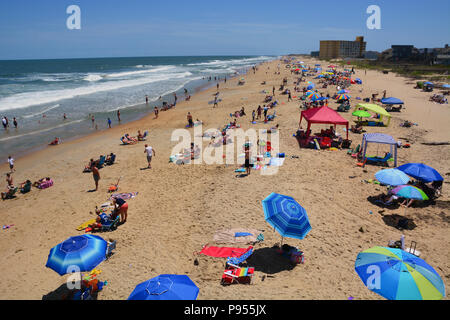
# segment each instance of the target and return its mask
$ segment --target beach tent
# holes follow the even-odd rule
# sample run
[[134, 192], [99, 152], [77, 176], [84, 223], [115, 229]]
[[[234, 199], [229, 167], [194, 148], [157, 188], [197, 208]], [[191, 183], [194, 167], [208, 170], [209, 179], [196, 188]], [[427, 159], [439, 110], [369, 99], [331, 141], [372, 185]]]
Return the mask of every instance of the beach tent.
[[362, 146], [363, 162], [365, 161], [367, 148], [368, 143], [372, 143], [385, 144], [390, 145], [390, 152], [391, 154], [394, 158], [394, 166], [397, 167], [397, 147], [398, 147], [397, 143], [392, 136], [380, 133], [367, 133], [363, 135], [362, 143], [361, 146]]
[[385, 125], [386, 127], [389, 126], [391, 116], [383, 107], [373, 104], [359, 104], [355, 107], [358, 108], [356, 109], [361, 108], [365, 110], [371, 111], [375, 113], [380, 115], [380, 122], [382, 121], [383, 117], [389, 118], [388, 119], [388, 121]]
[[391, 97], [387, 98], [383, 98], [381, 101], [382, 104], [389, 105], [403, 105], [404, 103], [403, 101], [397, 98]]
[[303, 118], [308, 122], [307, 131], [308, 133], [312, 124], [333, 124], [334, 126], [339, 125], [346, 125], [347, 138], [348, 140], [348, 134], [349, 122], [341, 116], [334, 110], [326, 106], [318, 108], [312, 108], [301, 112], [300, 124]]

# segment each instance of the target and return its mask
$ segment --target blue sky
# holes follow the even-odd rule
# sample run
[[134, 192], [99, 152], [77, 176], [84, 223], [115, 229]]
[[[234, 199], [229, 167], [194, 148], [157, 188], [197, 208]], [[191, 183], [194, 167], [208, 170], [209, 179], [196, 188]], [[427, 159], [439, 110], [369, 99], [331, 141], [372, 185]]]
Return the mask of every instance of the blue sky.
[[[202, 0], [81, 0], [2, 0], [0, 4], [0, 59], [67, 58], [98, 57], [192, 55], [276, 55], [292, 53], [308, 53], [319, 48], [319, 40], [352, 40], [360, 34], [368, 41], [367, 50], [383, 51], [393, 44], [412, 44], [419, 48], [430, 47], [441, 47], [450, 42], [450, 0], [419, 1], [395, 0], [345, 0], [341, 1], [327, 0], [306, 1], [300, 0], [280, 1], [252, 0], [228, 1]], [[66, 8], [74, 3], [81, 8], [81, 30], [68, 30], [66, 26], [67, 15]], [[369, 16], [366, 12], [367, 7], [374, 4], [381, 8], [381, 30], [369, 30], [366, 26], [366, 21]]]

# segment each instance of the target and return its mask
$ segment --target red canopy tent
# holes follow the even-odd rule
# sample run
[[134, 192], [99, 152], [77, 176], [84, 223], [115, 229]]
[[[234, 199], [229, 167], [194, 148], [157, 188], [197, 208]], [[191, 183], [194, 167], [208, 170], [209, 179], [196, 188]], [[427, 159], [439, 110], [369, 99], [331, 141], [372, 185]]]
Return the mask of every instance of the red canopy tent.
[[334, 124], [334, 126], [339, 125], [346, 125], [347, 140], [348, 138], [348, 134], [349, 122], [338, 114], [336, 111], [332, 109], [327, 106], [317, 108], [312, 108], [301, 112], [301, 116], [299, 124], [299, 127], [301, 123], [303, 118], [308, 122], [307, 132], [309, 132], [311, 125], [315, 123], [320, 124]]

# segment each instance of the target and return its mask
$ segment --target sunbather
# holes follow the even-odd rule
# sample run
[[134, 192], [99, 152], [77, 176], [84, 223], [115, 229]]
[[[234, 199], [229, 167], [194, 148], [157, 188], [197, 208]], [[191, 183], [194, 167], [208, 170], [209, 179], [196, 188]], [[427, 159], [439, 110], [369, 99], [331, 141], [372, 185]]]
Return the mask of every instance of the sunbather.
[[34, 182], [33, 185], [35, 187], [39, 188], [41, 184], [47, 182], [51, 180], [51, 178], [47, 177], [40, 179], [39, 180]]

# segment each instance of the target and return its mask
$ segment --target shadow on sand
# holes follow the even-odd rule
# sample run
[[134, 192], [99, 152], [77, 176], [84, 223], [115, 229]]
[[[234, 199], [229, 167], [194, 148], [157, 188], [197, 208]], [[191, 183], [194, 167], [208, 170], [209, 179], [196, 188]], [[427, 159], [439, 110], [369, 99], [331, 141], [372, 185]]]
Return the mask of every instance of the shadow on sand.
[[255, 249], [253, 253], [247, 260], [248, 265], [255, 268], [255, 271], [259, 271], [268, 274], [275, 274], [283, 271], [287, 271], [292, 270], [295, 266], [289, 259], [281, 255], [277, 252], [275, 248], [266, 247], [266, 248]]
[[[72, 300], [74, 296], [79, 290], [77, 289], [69, 289], [66, 283], [65, 283], [53, 291], [50, 292], [42, 297], [42, 300]], [[91, 295], [91, 296], [93, 300], [97, 300], [98, 294], [97, 292]]]

